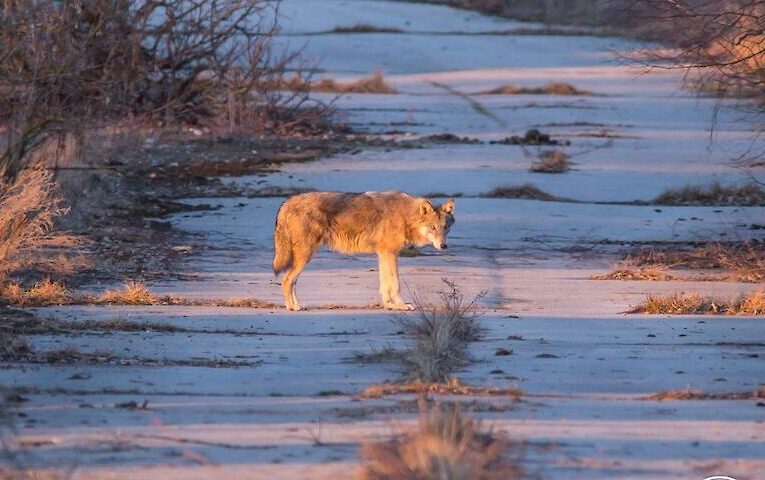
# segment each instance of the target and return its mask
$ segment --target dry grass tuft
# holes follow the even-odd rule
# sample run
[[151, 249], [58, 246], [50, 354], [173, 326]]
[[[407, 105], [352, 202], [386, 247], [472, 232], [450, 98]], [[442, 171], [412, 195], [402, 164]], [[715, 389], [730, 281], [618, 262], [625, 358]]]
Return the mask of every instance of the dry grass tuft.
[[37, 306], [59, 305], [70, 304], [76, 300], [71, 296], [63, 283], [51, 280], [47, 278], [34, 284], [32, 288], [25, 290], [17, 283], [7, 283], [0, 285], [0, 302], [9, 305], [24, 307]]
[[722, 300], [696, 294], [675, 294], [667, 296], [657, 295], [649, 295], [645, 301], [628, 312], [629, 313], [664, 314], [716, 314], [739, 315], [765, 315], [765, 292], [758, 291], [747, 294], [743, 294], [731, 301]]
[[0, 171], [0, 281], [4, 280], [9, 271], [19, 266], [18, 262], [22, 251], [28, 252], [40, 246], [53, 226], [53, 219], [67, 211], [60, 207], [61, 199], [55, 192], [55, 186], [51, 172], [38, 168], [30, 168], [21, 171], [13, 182], [8, 183], [1, 178], [4, 172]]
[[112, 352], [106, 351], [82, 352], [77, 348], [73, 346], [69, 346], [63, 348], [49, 351], [44, 355], [44, 360], [49, 363], [61, 363], [65, 364], [78, 363], [85, 363], [96, 364], [109, 362], [117, 358]]
[[337, 94], [358, 93], [393, 94], [398, 92], [388, 85], [385, 81], [381, 71], [377, 71], [373, 75], [361, 78], [352, 82], [344, 83], [340, 83], [333, 79], [324, 79], [313, 82], [297, 75], [286, 79], [280, 80], [276, 88], [283, 90], [302, 92], [337, 93]]
[[103, 293], [97, 298], [96, 303], [123, 305], [155, 305], [160, 303], [160, 298], [150, 292], [147, 286], [143, 282], [126, 281], [122, 290], [108, 290]]
[[421, 413], [417, 428], [387, 441], [362, 444], [360, 455], [366, 462], [358, 476], [358, 480], [456, 480], [461, 479], [484, 480], [509, 480], [523, 478], [523, 471], [509, 455], [511, 444], [507, 441], [496, 437], [492, 432], [483, 430], [478, 422], [462, 414], [457, 406], [440, 407]]
[[414, 316], [399, 316], [395, 322], [409, 335], [415, 338], [415, 347], [401, 355], [406, 367], [406, 376], [411, 380], [419, 380], [426, 383], [446, 382], [457, 368], [468, 362], [467, 343], [481, 338], [482, 330], [478, 323], [477, 303], [482, 294], [467, 301], [453, 282], [443, 279], [447, 290], [440, 293], [437, 302], [428, 302], [415, 295], [414, 302], [416, 311]]
[[333, 29], [331, 33], [401, 33], [403, 30], [393, 27], [380, 27], [365, 23], [360, 23], [350, 26], [338, 26]]
[[653, 249], [641, 250], [626, 257], [625, 262], [640, 266], [660, 266], [665, 268], [678, 267], [683, 267], [695, 269], [723, 269], [731, 272], [726, 278], [730, 280], [753, 283], [765, 280], [765, 242], [752, 241], [727, 243], [713, 242], [698, 246], [690, 250], [659, 250]]
[[726, 206], [765, 206], [765, 190], [755, 183], [750, 183], [736, 187], [727, 187], [716, 182], [708, 186], [686, 186], [680, 189], [673, 189], [665, 191], [653, 200], [653, 204], [666, 205], [703, 205]]
[[756, 390], [744, 392], [706, 392], [688, 387], [682, 390], [678, 390], [662, 391], [643, 398], [644, 400], [663, 401], [698, 400], [753, 400], [765, 398], [765, 387], [761, 386]]
[[359, 398], [380, 398], [387, 395], [412, 394], [424, 395], [428, 394], [455, 395], [483, 395], [519, 397], [523, 394], [519, 389], [513, 388], [487, 387], [474, 387], [461, 383], [456, 377], [452, 377], [447, 382], [441, 383], [428, 383], [417, 380], [407, 383], [387, 383], [369, 386], [359, 394]]
[[531, 172], [540, 173], [548, 173], [552, 174], [569, 172], [573, 164], [570, 160], [570, 156], [560, 149], [556, 149], [554, 150], [544, 150], [540, 152], [538, 158], [532, 162], [530, 169]]
[[517, 95], [527, 94], [538, 95], [570, 95], [574, 96], [593, 95], [591, 91], [581, 90], [567, 83], [557, 83], [553, 82], [541, 87], [520, 87], [510, 84], [491, 89], [479, 93], [484, 94], [494, 94]]
[[666, 272], [666, 266], [660, 265], [648, 265], [639, 267], [626, 267], [616, 269], [606, 274], [596, 275], [589, 277], [594, 280], [629, 280], [652, 281], [669, 281], [677, 278]]
[[484, 198], [504, 198], [525, 199], [547, 201], [563, 201], [564, 199], [547, 193], [530, 183], [528, 183], [518, 186], [514, 186], [498, 187], [480, 196]]

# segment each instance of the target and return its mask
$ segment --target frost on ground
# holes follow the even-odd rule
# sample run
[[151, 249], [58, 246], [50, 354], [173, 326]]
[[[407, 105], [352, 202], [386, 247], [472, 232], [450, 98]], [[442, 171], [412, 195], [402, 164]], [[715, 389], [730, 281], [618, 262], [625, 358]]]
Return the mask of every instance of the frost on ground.
[[[364, 150], [306, 163], [287, 164], [265, 177], [245, 176], [224, 180], [278, 193], [279, 188], [359, 191], [398, 189], [421, 195], [457, 196], [456, 220], [446, 252], [423, 249], [420, 255], [400, 259], [403, 291], [432, 295], [447, 276], [468, 296], [482, 292], [484, 338], [469, 345], [470, 362], [457, 373], [468, 386], [520, 389], [524, 395], [448, 397], [522, 448], [523, 470], [543, 478], [701, 478], [715, 474], [751, 479], [765, 476], [762, 402], [752, 395], [763, 381], [761, 362], [765, 349], [760, 319], [747, 317], [625, 315], [650, 294], [671, 295], [683, 291], [728, 298], [759, 289], [756, 283], [670, 281], [641, 282], [591, 280], [607, 271], [626, 248], [710, 240], [748, 240], [763, 225], [762, 207], [645, 205], [665, 191], [691, 185], [732, 184], [748, 178], [727, 162], [753, 141], [734, 104], [721, 108], [712, 144], [708, 137], [714, 102], [679, 91], [679, 77], [664, 72], [645, 75], [614, 62], [610, 50], [636, 47], [618, 38], [502, 35], [520, 24], [442, 7], [389, 1], [285, 0], [284, 42], [301, 46], [325, 71], [316, 76], [349, 81], [381, 70], [397, 94], [350, 94], [337, 101], [352, 126], [401, 140], [446, 132], [478, 141], [461, 144], [446, 136], [421, 148]], [[47, 307], [36, 313], [60, 321], [135, 323], [144, 329], [42, 331], [26, 337], [37, 361], [6, 362], [0, 370], [0, 385], [19, 389], [7, 402], [14, 417], [14, 466], [79, 478], [354, 478], [360, 444], [391, 437], [396, 425], [415, 426], [418, 406], [410, 394], [363, 400], [356, 395], [369, 386], [400, 378], [399, 364], [353, 362], [354, 354], [412, 346], [386, 313], [365, 308], [377, 300], [376, 259], [318, 252], [297, 285], [309, 311], [289, 314], [282, 310], [173, 305]], [[271, 272], [273, 219], [283, 197], [187, 199], [186, 203], [220, 203], [220, 209], [176, 214], [174, 226], [205, 236], [210, 247], [187, 261], [196, 274], [191, 280], [150, 283], [154, 295], [199, 299], [255, 298], [279, 304], [281, 291]], [[571, 144], [559, 147], [576, 160], [572, 170], [558, 176], [529, 172], [529, 158], [521, 146], [491, 143], [535, 128]], [[571, 84], [593, 96], [478, 95], [506, 84], [532, 89], [552, 82]], [[492, 189], [528, 184], [566, 202], [483, 197]], [[732, 394], [671, 400], [654, 394], [685, 389]], [[366, 24], [402, 33], [327, 33], [335, 28]]]

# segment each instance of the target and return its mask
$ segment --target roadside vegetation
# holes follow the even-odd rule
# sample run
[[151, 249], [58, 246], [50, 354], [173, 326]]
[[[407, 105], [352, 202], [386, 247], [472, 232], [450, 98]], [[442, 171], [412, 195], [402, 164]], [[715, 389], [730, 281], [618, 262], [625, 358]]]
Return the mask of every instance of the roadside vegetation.
[[520, 87], [512, 84], [504, 85], [494, 88], [482, 91], [481, 94], [492, 95], [500, 94], [509, 95], [562, 95], [577, 96], [594, 95], [589, 91], [579, 89], [568, 83], [550, 83], [541, 87]]
[[367, 442], [362, 445], [360, 452], [363, 465], [357, 477], [360, 480], [440, 480], [444, 479], [509, 480], [524, 478], [524, 470], [518, 465], [517, 450], [513, 444], [490, 430], [483, 428], [480, 422], [463, 414], [458, 405], [448, 404], [422, 409], [416, 427], [408, 429], [388, 440]]
[[703, 296], [693, 293], [680, 293], [669, 295], [650, 295], [640, 304], [631, 309], [627, 313], [664, 314], [712, 314], [735, 315], [765, 315], [765, 291], [760, 290], [752, 293], [742, 294], [736, 298], [729, 300], [707, 296]]
[[[0, 100], [0, 279], [0, 284], [17, 271], [34, 267], [34, 261], [51, 242], [53, 233], [68, 205], [86, 206], [80, 197], [92, 178], [104, 179], [111, 168], [133, 162], [147, 132], [174, 132], [176, 141], [186, 141], [189, 134], [231, 138], [241, 134], [287, 136], [316, 134], [327, 130], [332, 107], [312, 99], [307, 91], [287, 92], [274, 88], [286, 76], [287, 65], [297, 60], [297, 53], [276, 51], [271, 44], [276, 31], [274, 2], [263, 0], [215, 0], [190, 6], [185, 0], [154, 2], [97, 0], [46, 2], [4, 1], [0, 4]], [[117, 159], [110, 152], [111, 144], [121, 153]], [[73, 185], [61, 188], [68, 179]]]
[[498, 187], [488, 192], [481, 195], [482, 198], [509, 198], [548, 201], [564, 201], [564, 199], [555, 196], [543, 191], [532, 184], [528, 183], [518, 186], [508, 186]]
[[360, 78], [356, 80], [342, 83], [330, 78], [327, 78], [316, 81], [296, 75], [288, 78], [282, 79], [275, 85], [277, 89], [308, 93], [311, 92], [346, 94], [350, 93], [389, 94], [394, 94], [398, 92], [386, 82], [381, 71], [378, 71], [369, 76]]
[[753, 240], [745, 242], [708, 242], [689, 248], [671, 247], [642, 249], [626, 254], [619, 267], [609, 274], [593, 277], [597, 279], [607, 279], [628, 280], [635, 279], [658, 280], [671, 280], [674, 275], [666, 270], [677, 269], [699, 271], [704, 273], [688, 278], [692, 280], [733, 281], [753, 283], [765, 281], [765, 242]]
[[571, 170], [573, 163], [570, 159], [570, 156], [561, 149], [557, 149], [553, 150], [542, 150], [532, 162], [530, 169], [531, 172], [538, 173], [543, 173], [554, 174], [565, 173]]
[[652, 203], [659, 205], [700, 205], [723, 206], [765, 206], [765, 192], [759, 184], [753, 182], [738, 186], [724, 186], [718, 183], [714, 183], [708, 186], [688, 186], [678, 189], [669, 189], [655, 198]]

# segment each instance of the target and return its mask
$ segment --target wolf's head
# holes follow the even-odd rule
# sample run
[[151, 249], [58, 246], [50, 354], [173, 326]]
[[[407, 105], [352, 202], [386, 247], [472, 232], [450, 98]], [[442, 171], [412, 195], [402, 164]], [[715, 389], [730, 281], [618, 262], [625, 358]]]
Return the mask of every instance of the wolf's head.
[[440, 205], [434, 207], [429, 200], [422, 199], [418, 207], [418, 212], [416, 233], [419, 237], [417, 243], [420, 245], [432, 244], [437, 250], [442, 250], [447, 248], [447, 235], [451, 227], [455, 222], [454, 217], [455, 199], [450, 199]]

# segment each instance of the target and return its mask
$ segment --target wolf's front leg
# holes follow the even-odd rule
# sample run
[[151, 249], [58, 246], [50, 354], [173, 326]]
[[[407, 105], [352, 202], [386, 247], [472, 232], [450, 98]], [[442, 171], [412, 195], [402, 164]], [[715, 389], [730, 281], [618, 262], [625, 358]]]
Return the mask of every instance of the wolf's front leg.
[[394, 310], [414, 310], [414, 305], [405, 303], [400, 296], [400, 288], [398, 274], [397, 253], [385, 252], [378, 252], [379, 259], [380, 281], [380, 291], [382, 299], [382, 304], [384, 308]]

